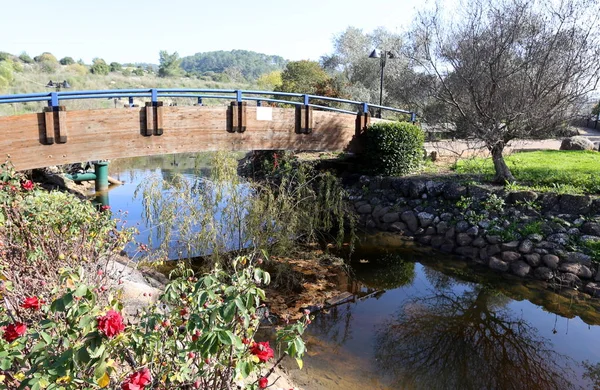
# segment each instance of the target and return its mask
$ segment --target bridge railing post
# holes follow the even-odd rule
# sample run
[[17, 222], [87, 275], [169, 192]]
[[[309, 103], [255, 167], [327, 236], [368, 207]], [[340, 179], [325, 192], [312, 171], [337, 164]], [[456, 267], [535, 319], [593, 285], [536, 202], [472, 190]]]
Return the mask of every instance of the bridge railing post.
[[296, 132], [300, 134], [308, 134], [312, 133], [313, 125], [313, 107], [309, 106], [309, 95], [305, 94], [303, 96], [303, 106], [296, 106]]
[[54, 144], [55, 140], [58, 143], [66, 143], [68, 138], [67, 133], [67, 121], [66, 106], [59, 106], [59, 99], [58, 92], [52, 92], [50, 95], [50, 99], [48, 102], [48, 106], [44, 108], [44, 127], [45, 143], [49, 145]]
[[357, 115], [356, 122], [355, 135], [358, 136], [363, 133], [370, 124], [371, 116], [367, 103], [363, 103], [362, 106]]

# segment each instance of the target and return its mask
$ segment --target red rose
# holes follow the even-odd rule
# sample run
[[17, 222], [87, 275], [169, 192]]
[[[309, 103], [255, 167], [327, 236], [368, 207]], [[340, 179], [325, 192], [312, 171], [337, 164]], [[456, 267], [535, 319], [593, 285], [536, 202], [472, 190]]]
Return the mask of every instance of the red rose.
[[125, 327], [123, 323], [123, 319], [120, 313], [114, 310], [109, 310], [105, 316], [99, 317], [97, 319], [98, 325], [98, 329], [109, 338], [111, 338], [117, 335], [123, 331]]
[[29, 309], [39, 310], [41, 308], [41, 304], [45, 302], [39, 300], [37, 296], [36, 298], [34, 295], [34, 297], [30, 297], [26, 298], [21, 306], [22, 308]]
[[4, 332], [3, 337], [7, 342], [11, 342], [22, 336], [26, 333], [27, 328], [25, 324], [18, 322], [17, 323], [6, 325], [8, 326], [4, 327]]
[[100, 207], [101, 211], [106, 211], [110, 210], [110, 206], [108, 205], [104, 205]]
[[254, 355], [258, 357], [261, 362], [265, 362], [274, 357], [274, 353], [270, 346], [268, 341], [262, 342], [252, 344], [250, 352]]
[[261, 377], [258, 382], [259, 388], [261, 389], [265, 389], [268, 385], [268, 379], [265, 377]]
[[21, 183], [21, 188], [24, 190], [29, 191], [33, 190], [34, 186], [33, 182], [31, 180], [27, 180]]
[[148, 368], [143, 368], [143, 369], [130, 375], [122, 384], [121, 387], [122, 390], [140, 390], [144, 389], [146, 385], [150, 384], [152, 380], [150, 372]]

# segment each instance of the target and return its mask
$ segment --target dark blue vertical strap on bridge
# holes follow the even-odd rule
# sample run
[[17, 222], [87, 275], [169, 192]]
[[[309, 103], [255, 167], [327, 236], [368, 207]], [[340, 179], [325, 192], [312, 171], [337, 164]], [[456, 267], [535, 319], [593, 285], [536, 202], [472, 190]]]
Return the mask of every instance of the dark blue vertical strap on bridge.
[[202, 106], [203, 104], [202, 97], [198, 97], [197, 100], [197, 102], [198, 106]]
[[242, 92], [243, 91], [239, 90], [234, 91], [236, 92], [236, 99], [237, 103], [241, 103], [242, 101]]
[[416, 113], [412, 112], [411, 115], [411, 121], [412, 123], [416, 122]]
[[129, 106], [130, 108], [134, 106], [134, 101], [133, 97], [130, 97], [128, 98], [129, 102]]
[[304, 106], [308, 106], [309, 104], [309, 95], [305, 95], [307, 94], [303, 95], [303, 102]]
[[158, 100], [158, 95], [157, 90], [158, 89], [154, 88], [152, 89], [151, 90], [151, 100], [154, 107], [157, 104]]
[[368, 107], [368, 103], [362, 103], [362, 113], [367, 113], [369, 109]]
[[50, 99], [48, 103], [48, 106], [51, 107], [57, 107], [59, 106], [58, 93], [56, 92], [52, 92], [50, 95], [51, 98]]

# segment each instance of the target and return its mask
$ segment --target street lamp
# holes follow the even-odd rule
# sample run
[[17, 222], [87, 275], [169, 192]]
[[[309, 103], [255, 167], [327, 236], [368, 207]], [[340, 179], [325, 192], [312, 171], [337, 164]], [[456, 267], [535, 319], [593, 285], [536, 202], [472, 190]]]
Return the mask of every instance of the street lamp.
[[71, 88], [70, 84], [65, 80], [62, 82], [53, 82], [51, 79], [46, 86], [46, 87], [51, 88], [56, 88], [56, 92], [59, 92], [61, 89], [62, 88], [64, 89]]
[[[369, 58], [380, 58], [380, 65], [381, 69], [380, 74], [380, 94], [379, 105], [382, 106], [383, 88], [383, 84], [384, 68], [386, 64], [387, 58], [393, 59], [397, 57], [395, 55], [393, 52], [385, 50], [379, 51], [379, 53], [377, 49], [374, 49], [369, 56]], [[379, 107], [378, 117], [381, 118], [382, 109]]]

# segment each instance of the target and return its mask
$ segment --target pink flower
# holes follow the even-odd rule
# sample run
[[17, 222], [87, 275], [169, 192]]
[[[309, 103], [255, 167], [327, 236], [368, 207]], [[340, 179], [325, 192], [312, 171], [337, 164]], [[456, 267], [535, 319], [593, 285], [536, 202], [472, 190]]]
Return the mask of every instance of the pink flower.
[[33, 182], [31, 180], [27, 180], [21, 183], [21, 188], [26, 191], [30, 191], [33, 190], [34, 186]]
[[253, 355], [257, 356], [261, 362], [267, 362], [269, 359], [274, 357], [274, 352], [270, 346], [268, 341], [262, 342], [252, 344], [250, 351]]
[[143, 369], [132, 374], [122, 383], [121, 388], [123, 390], [140, 390], [144, 389], [146, 385], [150, 384], [152, 380], [150, 372], [148, 368], [143, 368]]
[[104, 205], [100, 207], [101, 211], [106, 211], [110, 210], [110, 206], [108, 205]]
[[24, 302], [21, 306], [22, 308], [29, 309], [39, 310], [44, 302], [40, 300], [36, 296], [32, 297], [25, 298]]
[[120, 313], [112, 309], [108, 310], [107, 314], [103, 316], [97, 318], [98, 326], [99, 331], [104, 334], [109, 338], [112, 338], [117, 335], [123, 331], [125, 327], [123, 323], [123, 319]]
[[6, 325], [8, 326], [4, 327], [4, 332], [3, 337], [7, 342], [11, 342], [17, 339], [25, 334], [27, 329], [26, 325], [22, 323], [18, 322], [17, 323]]

